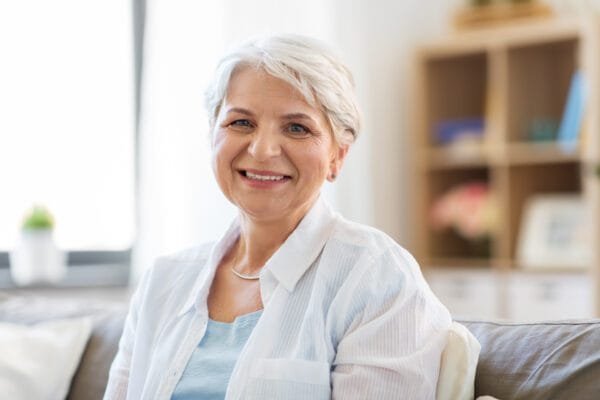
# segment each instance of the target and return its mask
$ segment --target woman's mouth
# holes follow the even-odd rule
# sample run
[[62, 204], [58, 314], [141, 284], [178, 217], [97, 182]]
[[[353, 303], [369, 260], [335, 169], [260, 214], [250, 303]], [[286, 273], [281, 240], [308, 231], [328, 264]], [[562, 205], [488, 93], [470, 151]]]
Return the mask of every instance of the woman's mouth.
[[268, 171], [243, 170], [239, 170], [239, 172], [247, 181], [257, 183], [277, 183], [289, 180], [291, 176], [274, 172]]
[[277, 181], [281, 180], [285, 178], [285, 175], [264, 175], [256, 174], [246, 171], [246, 172], [245, 176], [251, 179], [265, 181]]

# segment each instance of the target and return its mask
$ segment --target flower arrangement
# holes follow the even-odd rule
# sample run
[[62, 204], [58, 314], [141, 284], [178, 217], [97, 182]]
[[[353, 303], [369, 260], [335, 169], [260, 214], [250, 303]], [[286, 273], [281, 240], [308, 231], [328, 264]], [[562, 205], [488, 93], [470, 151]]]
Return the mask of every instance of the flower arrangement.
[[488, 239], [498, 226], [498, 213], [497, 204], [486, 182], [470, 182], [453, 187], [434, 201], [430, 217], [431, 225], [436, 232], [452, 228], [463, 238], [472, 241]]

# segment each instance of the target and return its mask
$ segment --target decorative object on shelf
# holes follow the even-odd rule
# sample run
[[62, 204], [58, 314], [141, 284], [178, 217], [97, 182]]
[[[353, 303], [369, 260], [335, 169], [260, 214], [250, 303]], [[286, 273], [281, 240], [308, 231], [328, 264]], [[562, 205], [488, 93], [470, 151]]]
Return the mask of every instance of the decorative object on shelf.
[[457, 29], [464, 29], [481, 28], [517, 21], [551, 17], [554, 14], [552, 8], [546, 4], [533, 0], [508, 0], [500, 1], [496, 0], [492, 1], [488, 0], [471, 0], [471, 5], [460, 9], [454, 16], [454, 27]]
[[497, 204], [486, 182], [471, 182], [454, 186], [434, 201], [430, 217], [431, 227], [437, 231], [452, 229], [464, 239], [481, 244], [489, 241], [490, 237], [497, 228], [498, 224], [498, 213]]
[[462, 118], [443, 121], [437, 123], [434, 131], [436, 142], [448, 150], [450, 154], [456, 158], [463, 158], [476, 157], [482, 154], [484, 146], [485, 123], [483, 118]]
[[572, 194], [545, 194], [531, 197], [526, 204], [517, 243], [517, 262], [520, 267], [526, 269], [581, 268], [590, 267], [592, 260], [592, 242], [590, 244], [589, 213], [582, 195]]
[[467, 138], [474, 138], [478, 140], [481, 140], [484, 134], [485, 127], [484, 118], [463, 118], [461, 119], [455, 119], [442, 121], [437, 124], [435, 130], [435, 135], [438, 142], [443, 145], [448, 145]]
[[22, 286], [47, 283], [53, 284], [59, 282], [64, 276], [66, 272], [66, 256], [56, 245], [53, 238], [54, 219], [48, 210], [41, 206], [34, 206], [26, 216], [23, 222], [19, 243], [10, 255], [10, 270], [12, 278], [17, 285]]
[[531, 121], [528, 133], [528, 139], [533, 142], [551, 142], [556, 140], [557, 136], [558, 127], [558, 123], [555, 119], [538, 117], [539, 118], [535, 118]]
[[571, 82], [567, 99], [560, 126], [558, 131], [557, 138], [560, 148], [566, 152], [572, 152], [576, 151], [578, 145], [588, 91], [587, 85], [584, 77], [581, 71], [576, 71], [573, 76]]

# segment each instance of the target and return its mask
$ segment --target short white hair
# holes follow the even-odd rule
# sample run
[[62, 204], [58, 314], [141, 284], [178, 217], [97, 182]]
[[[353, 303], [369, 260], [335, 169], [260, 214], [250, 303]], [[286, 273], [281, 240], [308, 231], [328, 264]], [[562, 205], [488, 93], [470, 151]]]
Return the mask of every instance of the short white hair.
[[286, 34], [253, 37], [222, 58], [218, 65], [213, 79], [205, 94], [205, 101], [212, 129], [215, 124], [220, 108], [226, 95], [231, 78], [236, 69], [247, 66], [262, 70], [272, 76], [283, 80], [299, 91], [310, 105], [323, 111], [332, 129], [335, 140], [341, 145], [352, 144], [360, 131], [360, 115], [355, 94], [353, 77], [349, 70], [339, 59], [331, 49], [321, 42], [305, 36]]

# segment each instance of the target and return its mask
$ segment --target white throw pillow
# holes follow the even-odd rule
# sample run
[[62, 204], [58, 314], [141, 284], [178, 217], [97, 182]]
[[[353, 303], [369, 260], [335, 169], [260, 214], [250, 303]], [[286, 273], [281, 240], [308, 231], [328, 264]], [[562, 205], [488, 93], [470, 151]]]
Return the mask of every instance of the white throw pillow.
[[49, 321], [28, 326], [9, 323], [0, 323], [0, 392], [2, 398], [14, 400], [62, 400], [67, 396], [70, 384], [90, 335], [92, 327], [92, 322], [90, 318], [75, 318]]
[[474, 397], [474, 385], [476, 369], [479, 355], [481, 347], [480, 344], [467, 328], [457, 322], [453, 322], [450, 329], [446, 346], [442, 354], [437, 390], [436, 400], [472, 400]]

